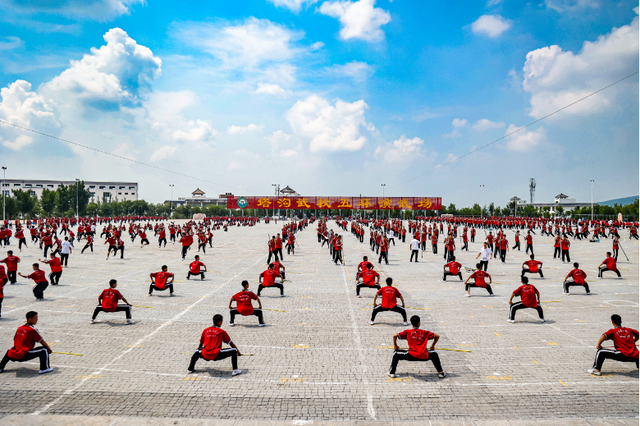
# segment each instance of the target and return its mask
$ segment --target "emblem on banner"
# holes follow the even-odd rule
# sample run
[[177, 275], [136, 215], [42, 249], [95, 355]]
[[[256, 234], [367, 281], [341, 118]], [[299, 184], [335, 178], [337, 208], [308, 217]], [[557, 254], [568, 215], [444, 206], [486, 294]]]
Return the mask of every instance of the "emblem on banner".
[[238, 207], [243, 209], [247, 207], [249, 203], [248, 202], [247, 198], [243, 197], [239, 197], [241, 198], [238, 198], [237, 203]]

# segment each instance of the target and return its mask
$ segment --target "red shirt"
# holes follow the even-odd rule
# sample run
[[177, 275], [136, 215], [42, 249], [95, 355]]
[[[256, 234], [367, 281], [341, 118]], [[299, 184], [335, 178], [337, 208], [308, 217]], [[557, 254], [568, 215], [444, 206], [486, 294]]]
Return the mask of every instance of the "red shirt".
[[119, 300], [123, 299], [121, 293], [116, 289], [112, 288], [108, 288], [103, 291], [99, 298], [101, 301], [101, 305], [105, 312], [115, 312]]
[[257, 295], [250, 291], [244, 291], [244, 290], [231, 297], [236, 301], [237, 305], [237, 310], [241, 315], [246, 316], [251, 315], [255, 312], [251, 301], [258, 299]]
[[371, 264], [371, 262], [367, 261], [361, 261], [358, 266], [358, 270], [364, 271], [367, 270], [369, 264]]
[[486, 288], [487, 284], [485, 280], [485, 277], [490, 277], [490, 276], [487, 272], [480, 270], [476, 270], [478, 271], [473, 272], [469, 278], [473, 278], [476, 286], [479, 287]]
[[278, 261], [274, 261], [276, 262], [273, 262], [274, 267], [274, 271], [278, 272], [279, 274], [281, 269], [284, 269], [284, 266]]
[[5, 267], [2, 265], [0, 265], [0, 280], [6, 279], [7, 277], [5, 270]]
[[182, 246], [190, 246], [193, 242], [193, 236], [191, 235], [186, 235], [181, 238], [180, 241], [182, 244]]
[[205, 265], [202, 262], [198, 261], [193, 261], [190, 265], [190, 272], [193, 273], [197, 274], [200, 273], [200, 267]]
[[526, 243], [529, 245], [533, 244], [532, 243], [532, 237], [531, 235], [527, 235], [526, 238]]
[[276, 241], [276, 248], [278, 249], [282, 248], [282, 242], [281, 238], [277, 238]]
[[561, 243], [561, 250], [568, 250], [569, 248], [570, 242], [567, 240], [562, 240]]
[[541, 262], [533, 259], [525, 262], [524, 262], [528, 267], [531, 272], [538, 272], [539, 265], [543, 263]]
[[231, 342], [229, 335], [223, 330], [214, 326], [205, 329], [201, 335], [200, 346], [202, 346], [202, 355], [205, 360], [212, 360], [216, 358], [220, 351], [222, 343], [227, 343]]
[[16, 256], [10, 256], [0, 261], [0, 263], [4, 263], [7, 264], [7, 270], [8, 272], [17, 271], [17, 264], [21, 261], [19, 260], [21, 259]]
[[60, 258], [55, 257], [45, 262], [43, 262], [50, 266], [51, 270], [52, 273], [61, 272], [62, 272], [62, 270]]
[[110, 244], [108, 245], [110, 246], [115, 246], [115, 242], [116, 243], [114, 238], [113, 237], [109, 237], [106, 241], [106, 243]]
[[586, 276], [587, 276], [585, 272], [579, 269], [573, 269], [569, 274], [570, 278], [571, 276], [573, 280], [576, 284], [579, 284], [584, 285]]
[[20, 359], [30, 350], [34, 348], [35, 344], [40, 342], [43, 340], [36, 328], [32, 325], [28, 324], [24, 324], [17, 329], [14, 338], [14, 345], [8, 352], [8, 356], [13, 359]]
[[362, 271], [363, 284], [367, 285], [368, 286], [375, 286], [376, 284], [376, 279], [374, 279], [380, 275], [376, 272], [377, 271], [367, 269], [367, 270]]
[[167, 288], [166, 283], [171, 274], [170, 272], [156, 272], [158, 273], [154, 273], [150, 274], [150, 278], [154, 279], [154, 286], [160, 289], [164, 289]]
[[28, 276], [27, 277], [27, 278], [32, 279], [37, 283], [42, 282], [47, 282], [46, 278], [45, 277], [45, 272], [41, 270], [36, 270]]
[[615, 348], [627, 357], [635, 358], [639, 358], [639, 352], [637, 346], [636, 348], [634, 338], [638, 336], [638, 331], [633, 329], [622, 327], [616, 327], [604, 333], [604, 336], [609, 340], [613, 340]]
[[523, 284], [517, 289], [512, 293], [517, 296], [520, 296], [523, 303], [526, 307], [537, 308], [538, 305], [536, 295], [536, 289], [533, 285], [527, 284]]
[[271, 286], [275, 284], [275, 279], [280, 276], [279, 272], [269, 269], [264, 271], [264, 272], [259, 275], [264, 278], [263, 279], [262, 285], [263, 287], [267, 287]]
[[608, 270], [616, 270], [617, 268], [615, 259], [613, 257], [609, 257], [605, 259], [605, 264]]
[[460, 268], [462, 265], [456, 261], [453, 261], [448, 263], [444, 266], [447, 266], [452, 274], [457, 275], [459, 272]]
[[399, 338], [407, 340], [409, 348], [409, 354], [416, 358], [426, 360], [429, 358], [428, 347], [428, 340], [435, 338], [435, 334], [429, 331], [415, 328], [417, 329], [405, 330], [397, 334]]
[[397, 304], [396, 299], [401, 297], [401, 293], [395, 287], [387, 285], [378, 290], [377, 294], [382, 296], [382, 300], [381, 304], [382, 308], [390, 309], [398, 305]]

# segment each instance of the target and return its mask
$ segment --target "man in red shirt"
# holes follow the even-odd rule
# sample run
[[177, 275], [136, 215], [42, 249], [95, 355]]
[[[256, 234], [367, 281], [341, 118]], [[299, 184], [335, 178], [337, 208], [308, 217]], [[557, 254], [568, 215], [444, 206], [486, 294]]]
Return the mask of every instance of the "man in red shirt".
[[[476, 266], [477, 270], [472, 273], [465, 282], [465, 290], [467, 293], [464, 297], [470, 297], [470, 288], [475, 287], [481, 288], [485, 288], [488, 292], [490, 296], [493, 296], [492, 287], [491, 289], [492, 277], [487, 272], [482, 270], [482, 264], [478, 263]], [[470, 284], [469, 281], [470, 279], [474, 279], [474, 284]], [[486, 278], [489, 278], [489, 283], [486, 283]]]
[[[589, 286], [585, 281], [587, 274], [583, 270], [579, 269], [579, 265], [577, 262], [573, 264], [574, 268], [565, 278], [563, 285], [564, 290], [563, 294], [569, 294], [569, 288], [573, 286], [583, 286], [585, 290], [587, 295], [590, 295], [590, 291]], [[572, 281], [567, 281], [570, 277]]]
[[193, 236], [190, 231], [189, 233], [181, 237], [181, 239], [179, 240], [182, 245], [182, 260], [184, 260], [187, 252], [193, 242]]
[[522, 267], [521, 277], [525, 277], [525, 273], [538, 273], [542, 279], [544, 278], [542, 268], [543, 262], [537, 261], [532, 253], [530, 260], [523, 262]]
[[284, 265], [278, 261], [274, 261], [273, 263], [274, 267], [274, 271], [278, 272], [281, 275], [283, 282], [286, 278], [285, 273], [286, 275], [286, 269]]
[[[404, 325], [408, 325], [404, 299], [400, 292], [396, 288], [392, 286], [393, 281], [391, 277], [387, 277], [386, 280], [386, 286], [378, 290], [374, 298], [373, 305], [374, 306], [369, 324], [374, 326], [375, 318], [379, 312], [390, 311], [401, 313], [403, 319]], [[382, 299], [380, 306], [376, 304], [379, 295]], [[402, 301], [402, 307], [397, 305], [397, 297]]]
[[34, 272], [27, 276], [26, 276], [21, 273], [17, 274], [24, 278], [33, 279], [36, 284], [33, 290], [33, 293], [37, 300], [44, 300], [43, 294], [44, 290], [48, 287], [48, 282], [43, 271], [39, 269], [39, 264], [35, 262], [32, 266]]
[[52, 285], [59, 285], [59, 280], [63, 270], [62, 269], [60, 258], [58, 258], [52, 253], [50, 253], [50, 260], [44, 260], [40, 259], [38, 260], [50, 266], [51, 272], [49, 275], [49, 279]]
[[562, 262], [564, 263], [566, 257], [566, 262], [570, 264], [570, 257], [569, 252], [570, 242], [565, 234], [564, 236], [563, 234], [563, 239], [561, 240], [560, 245], [562, 255]]
[[357, 272], [362, 272], [368, 268], [368, 265], [371, 265], [373, 270], [373, 266], [374, 266], [370, 261], [369, 263], [368, 258], [369, 257], [365, 256], [363, 257], [363, 261], [359, 263], [358, 267]]
[[443, 277], [443, 281], [446, 281], [446, 277], [449, 276], [459, 276], [461, 282], [463, 280], [462, 275], [460, 269], [462, 265], [458, 262], [457, 263], [456, 258], [457, 257], [453, 256], [450, 262], [444, 265], [443, 270], [444, 272]]
[[381, 288], [379, 284], [380, 277], [378, 273], [373, 270], [373, 265], [369, 262], [367, 266], [366, 264], [366, 269], [358, 273], [357, 276], [356, 282], [358, 282], [358, 278], [362, 278], [362, 282], [356, 285], [356, 294], [360, 299], [360, 288], [374, 288], [378, 290]]
[[274, 236], [268, 241], [268, 245], [269, 253], [267, 263], [271, 263], [271, 259], [273, 255], [276, 262], [278, 259], [278, 255], [276, 241], [276, 237]]
[[379, 265], [381, 262], [383, 258], [385, 260], [385, 264], [389, 265], [388, 256], [389, 244], [388, 237], [384, 236], [381, 241], [379, 249], [380, 254], [379, 259]]
[[272, 263], [270, 263], [267, 270], [264, 271], [260, 274], [259, 279], [260, 284], [258, 287], [257, 295], [259, 296], [264, 288], [272, 287], [279, 288], [281, 297], [284, 297], [284, 287], [282, 283], [276, 283], [275, 280], [277, 278], [283, 279], [279, 272], [275, 270], [275, 265]]
[[111, 251], [114, 251], [114, 257], [117, 253], [116, 239], [111, 235], [109, 234], [107, 238], [107, 239], [103, 245], [108, 244], [108, 251], [106, 260], [107, 259], [108, 260], [111, 253]]
[[141, 248], [145, 246], [145, 245], [149, 245], [149, 242], [147, 238], [146, 233], [144, 230], [140, 230], [139, 233], [139, 235], [141, 239]]
[[619, 278], [622, 278], [620, 273], [617, 267], [615, 259], [611, 256], [611, 252], [606, 252], [606, 259], [599, 265], [598, 270], [599, 270], [598, 275], [599, 278], [602, 278], [603, 272], [609, 270], [615, 272]]
[[[91, 321], [93, 325], [99, 312], [120, 312], [124, 311], [126, 314], [127, 324], [132, 324], [134, 323], [131, 318], [131, 306], [121, 293], [116, 289], [117, 285], [117, 282], [114, 278], [109, 281], [110, 288], [104, 290], [98, 298], [98, 305], [95, 309]], [[125, 304], [118, 304], [118, 300], [123, 300]]]
[[[3, 265], [0, 265], [0, 310], [1, 312], [1, 307], [4, 297], [4, 295], [3, 290], [8, 281], [8, 279], [6, 275], [5, 270]], [[1, 314], [0, 317], [1, 319]]]
[[[167, 271], [168, 267], [166, 265], [162, 265], [161, 272], [151, 273], [150, 275], [152, 282], [149, 288], [149, 296], [153, 295], [152, 294], [153, 290], [162, 291], [169, 289], [170, 293], [170, 296], [173, 296], [173, 288], [174, 274]], [[167, 280], [170, 278], [170, 281]]]
[[[26, 323], [18, 328], [14, 337], [14, 346], [6, 352], [0, 364], [0, 373], [2, 373], [9, 361], [18, 362], [25, 362], [37, 358], [40, 360], [40, 368], [39, 373], [42, 374], [53, 371], [49, 364], [49, 355], [52, 351], [50, 347], [41, 336], [35, 326], [38, 320], [38, 316], [37, 312], [31, 311], [26, 314]], [[40, 343], [43, 347], [34, 348], [36, 343]]]
[[84, 247], [81, 251], [81, 253], [82, 255], [85, 249], [90, 248], [92, 253], [93, 253], [93, 238], [89, 233], [86, 238], [86, 243]]
[[[513, 323], [515, 322], [515, 315], [518, 310], [528, 308], [536, 309], [538, 313], [541, 322], [545, 322], [542, 308], [540, 305], [540, 295], [538, 290], [532, 285], [528, 283], [528, 277], [522, 277], [521, 279], [522, 285], [512, 293], [509, 301], [510, 311], [508, 322]], [[520, 302], [513, 303], [514, 296], [522, 297]]]
[[[232, 376], [240, 375], [242, 371], [238, 369], [237, 363], [237, 359], [241, 354], [238, 348], [231, 340], [228, 334], [220, 328], [223, 321], [223, 316], [217, 313], [213, 318], [213, 327], [206, 328], [202, 333], [198, 349], [192, 356], [188, 369], [188, 373], [193, 373], [195, 370], [195, 364], [199, 359], [203, 359], [207, 361], [217, 361], [231, 357], [233, 370]], [[222, 343], [227, 343], [231, 348], [222, 349]]]
[[190, 269], [187, 275], [186, 279], [189, 280], [191, 275], [196, 275], [194, 276], [200, 275], [202, 281], [205, 277], [204, 273], [208, 271], [207, 270], [206, 265], [199, 260], [200, 259], [199, 255], [196, 255], [194, 260], [189, 266]]
[[281, 233], [278, 233], [276, 239], [276, 255], [280, 257], [278, 258], [281, 260], [283, 260], [282, 241], [280, 234]]
[[20, 263], [20, 258], [16, 256], [13, 256], [13, 251], [9, 250], [6, 258], [0, 261], [0, 263], [5, 263], [7, 266], [7, 274], [10, 284], [16, 284], [16, 279], [18, 263]]
[[[411, 317], [411, 324], [414, 328], [409, 330], [405, 330], [393, 336], [394, 352], [391, 366], [387, 376], [394, 378], [399, 360], [412, 361], [424, 361], [431, 360], [438, 372], [439, 378], [445, 378], [446, 374], [441, 367], [439, 356], [435, 351], [435, 345], [439, 339], [439, 335], [426, 330], [420, 329], [420, 317], [416, 315]], [[407, 339], [409, 350], [401, 350], [397, 344], [397, 339]], [[428, 348], [428, 341], [433, 339], [432, 345]]]
[[[614, 327], [603, 334], [600, 338], [597, 345], [597, 352], [593, 368], [588, 370], [588, 373], [599, 376], [601, 376], [601, 368], [605, 359], [611, 359], [622, 362], [634, 362], [638, 369], [639, 361], [639, 351], [635, 344], [639, 339], [639, 334], [637, 330], [621, 326], [621, 318], [618, 314], [611, 315], [611, 320]], [[606, 340], [613, 340], [614, 348], [604, 348], [600, 345]]]
[[[258, 296], [249, 290], [249, 282], [245, 280], [241, 283], [243, 290], [232, 297], [229, 302], [230, 316], [230, 321], [229, 326], [234, 326], [234, 320], [236, 315], [239, 314], [243, 316], [247, 316], [254, 315], [258, 317], [260, 327], [265, 326], [262, 309], [261, 302]], [[252, 300], [256, 300], [258, 304], [258, 309], [253, 308]], [[235, 300], [236, 304], [236, 309], [232, 308], [232, 304]]]
[[525, 254], [527, 254], [530, 250], [532, 255], [534, 254], [533, 247], [533, 241], [530, 230], [529, 232], [528, 230], [526, 237], [525, 236], [526, 243], [526, 247]]

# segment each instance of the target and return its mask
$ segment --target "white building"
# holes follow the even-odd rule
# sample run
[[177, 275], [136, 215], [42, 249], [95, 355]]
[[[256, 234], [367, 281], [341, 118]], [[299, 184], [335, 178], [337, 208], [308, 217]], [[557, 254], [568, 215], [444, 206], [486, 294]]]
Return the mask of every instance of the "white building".
[[[134, 201], [138, 200], [138, 183], [134, 182], [112, 182], [84, 181], [85, 187], [91, 194], [90, 202], [117, 201], [123, 201], [127, 200]], [[62, 185], [67, 186], [75, 186], [76, 181], [42, 180], [29, 180], [7, 179], [2, 181], [2, 195], [11, 196], [14, 190], [29, 191], [32, 196], [37, 196], [39, 200], [44, 189], [54, 191]]]

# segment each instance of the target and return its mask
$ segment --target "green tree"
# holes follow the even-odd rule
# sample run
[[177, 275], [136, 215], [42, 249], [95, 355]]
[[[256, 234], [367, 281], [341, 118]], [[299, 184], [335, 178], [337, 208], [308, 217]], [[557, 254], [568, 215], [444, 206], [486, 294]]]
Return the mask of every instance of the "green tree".
[[42, 194], [40, 200], [40, 205], [43, 215], [48, 216], [52, 216], [54, 212], [56, 205], [56, 191], [52, 191], [47, 189], [43, 189]]
[[13, 194], [16, 199], [18, 208], [20, 213], [24, 216], [31, 214], [37, 202], [37, 197], [31, 195], [29, 191], [18, 190], [14, 190]]

